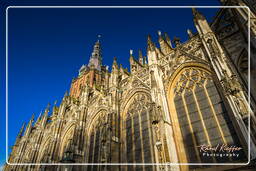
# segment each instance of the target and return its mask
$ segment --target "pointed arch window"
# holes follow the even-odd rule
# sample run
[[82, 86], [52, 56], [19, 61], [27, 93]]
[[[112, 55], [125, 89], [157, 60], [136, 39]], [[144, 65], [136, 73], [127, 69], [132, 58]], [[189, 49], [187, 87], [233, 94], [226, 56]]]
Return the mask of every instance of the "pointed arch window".
[[[98, 113], [99, 117], [91, 124], [93, 124], [91, 129], [90, 131], [89, 147], [88, 152], [89, 150], [88, 163], [102, 163], [103, 161], [102, 146], [102, 142], [105, 137], [106, 139], [104, 132], [104, 123], [106, 123], [107, 119], [105, 113]], [[89, 171], [96, 170], [97, 170], [101, 167], [98, 165], [89, 165], [87, 170]], [[108, 159], [103, 159], [106, 160]]]
[[[176, 83], [172, 90], [173, 106], [176, 112], [176, 116], [180, 133], [181, 140], [186, 154], [186, 159], [188, 163], [201, 163], [230, 162], [234, 160], [241, 160], [244, 156], [242, 152], [238, 158], [214, 156], [207, 156], [200, 151], [200, 145], [208, 145], [213, 147], [224, 144], [241, 146], [230, 118], [221, 96], [217, 89], [217, 88], [210, 73], [200, 68], [193, 67], [184, 69], [183, 69], [177, 77]], [[198, 166], [189, 166], [193, 168]], [[212, 151], [208, 153], [211, 155]]]
[[[142, 94], [136, 94], [132, 100], [123, 119], [122, 134], [124, 137], [125, 148], [124, 146], [125, 153], [123, 157], [123, 163], [153, 163], [154, 159], [153, 155], [154, 151], [152, 132], [152, 127], [150, 121], [149, 114], [148, 105], [150, 101], [148, 95]], [[136, 170], [146, 170], [148, 171], [153, 170], [153, 166], [147, 165], [149, 166], [141, 166], [137, 165], [135, 166], [127, 166], [129, 171]]]

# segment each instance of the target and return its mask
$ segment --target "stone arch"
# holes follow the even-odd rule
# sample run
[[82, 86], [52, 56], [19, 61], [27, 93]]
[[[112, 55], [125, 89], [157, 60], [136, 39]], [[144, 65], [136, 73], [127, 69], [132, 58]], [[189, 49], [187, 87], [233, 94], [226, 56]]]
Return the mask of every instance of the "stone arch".
[[48, 162], [44, 160], [46, 160], [46, 156], [44, 155], [48, 155], [48, 151], [46, 151], [50, 149], [48, 148], [50, 144], [51, 138], [51, 136], [46, 136], [48, 137], [44, 138], [40, 146], [40, 154], [39, 152], [38, 157], [37, 159], [38, 163], [43, 163]]
[[[234, 159], [228, 157], [224, 158], [216, 157], [204, 157], [201, 150], [200, 153], [198, 146], [205, 144], [211, 146], [215, 146], [219, 144], [223, 144], [236, 145], [240, 144], [238, 138], [235, 134], [235, 130], [222, 97], [216, 85], [218, 83], [214, 74], [209, 68], [210, 67], [200, 64], [190, 63], [188, 64], [184, 64], [179, 67], [168, 80], [167, 96], [171, 121], [173, 125], [173, 130], [176, 147], [178, 151], [178, 158], [181, 163], [219, 163], [230, 162]], [[195, 166], [187, 166], [191, 169], [198, 167], [194, 165]], [[185, 165], [181, 167], [188, 169]], [[209, 152], [210, 155], [213, 152]]]
[[249, 60], [248, 58], [248, 54], [246, 49], [243, 49], [238, 57], [236, 61], [236, 66], [237, 64], [238, 69], [245, 78], [249, 77], [248, 76], [248, 63], [249, 65], [248, 60]]
[[[107, 112], [106, 108], [102, 108], [91, 114], [92, 118], [88, 121], [90, 123], [89, 124], [87, 128], [88, 132], [88, 136], [87, 153], [87, 162], [90, 163], [99, 163], [103, 162], [102, 158], [103, 156], [102, 149], [103, 145], [107, 145], [102, 143], [104, 138], [104, 142], [105, 144], [107, 134], [106, 130], [107, 130], [106, 126], [107, 122]], [[93, 165], [88, 166], [87, 170], [96, 170], [101, 166], [95, 165]], [[106, 158], [103, 159], [107, 160]]]
[[[121, 109], [126, 109], [127, 105], [133, 97], [135, 95], [133, 94], [140, 93], [144, 93], [149, 95], [150, 97], [150, 90], [146, 88], [136, 88], [132, 90], [122, 99], [126, 99], [121, 105]], [[123, 110], [122, 113], [124, 112]]]
[[[122, 163], [151, 163], [155, 162], [154, 148], [153, 141], [153, 133], [151, 128], [150, 107], [152, 103], [151, 95], [147, 89], [139, 88], [131, 92], [126, 98], [127, 99], [121, 106], [122, 111], [121, 112], [121, 126], [120, 124], [121, 132], [121, 143], [122, 141], [121, 147], [122, 159]], [[142, 169], [149, 170], [153, 170], [153, 166], [138, 166], [140, 165], [135, 166], [127, 166], [127, 170], [137, 170]]]
[[167, 93], [169, 89], [172, 84], [175, 80], [175, 77], [176, 79], [178, 75], [181, 71], [182, 70], [185, 68], [191, 67], [195, 67], [204, 69], [211, 73], [213, 73], [210, 68], [209, 66], [199, 62], [196, 63], [192, 62], [189, 62], [182, 64], [177, 68], [175, 70], [168, 78], [167, 76], [167, 83], [165, 87], [166, 87], [166, 91]]
[[91, 117], [89, 121], [88, 122], [87, 128], [88, 132], [88, 136], [89, 134], [92, 130], [93, 123], [95, 123], [98, 119], [100, 116], [100, 114], [104, 113], [107, 114], [107, 108], [101, 108], [97, 110], [91, 114]]
[[61, 160], [66, 149], [72, 146], [72, 142], [75, 129], [75, 124], [76, 126], [75, 122], [70, 122], [64, 129], [63, 133], [61, 137], [59, 152], [59, 159]]
[[[23, 159], [24, 161], [22, 162], [27, 163], [31, 163], [32, 158], [31, 160], [32, 155], [31, 157], [32, 149], [31, 147], [27, 147], [27, 151], [26, 149], [24, 156], [23, 154]], [[29, 146], [31, 145], [30, 143]]]

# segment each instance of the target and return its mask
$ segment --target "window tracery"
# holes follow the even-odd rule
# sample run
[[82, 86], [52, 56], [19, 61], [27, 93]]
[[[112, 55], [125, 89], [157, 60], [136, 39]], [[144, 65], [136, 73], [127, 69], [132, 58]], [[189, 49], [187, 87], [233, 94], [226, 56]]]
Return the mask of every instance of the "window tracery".
[[[173, 100], [179, 125], [188, 163], [207, 162], [207, 163], [218, 162], [229, 162], [233, 160], [241, 160], [243, 155], [240, 155], [240, 158], [234, 159], [227, 157], [204, 157], [198, 147], [204, 144], [212, 146], [224, 144], [240, 146], [240, 143], [236, 134], [227, 110], [214, 82], [211, 74], [203, 69], [195, 67], [191, 67], [183, 70], [178, 77], [173, 89]], [[189, 167], [195, 167], [194, 165]]]
[[[96, 114], [99, 115], [96, 119], [92, 124], [93, 124], [90, 131], [89, 138], [89, 150], [88, 163], [98, 163], [107, 162], [107, 154], [106, 156], [107, 150], [106, 144], [107, 138], [107, 115], [103, 112]], [[96, 170], [101, 166], [96, 165], [89, 165], [88, 167], [88, 171], [92, 170]]]
[[[122, 130], [124, 136], [125, 148], [126, 154], [125, 155], [126, 161], [122, 162], [133, 163], [154, 163], [153, 152], [154, 146], [153, 148], [152, 133], [152, 126], [151, 126], [149, 110], [150, 104], [150, 98], [145, 94], [136, 94], [129, 105], [124, 117]], [[128, 170], [153, 170], [153, 166], [128, 166]]]

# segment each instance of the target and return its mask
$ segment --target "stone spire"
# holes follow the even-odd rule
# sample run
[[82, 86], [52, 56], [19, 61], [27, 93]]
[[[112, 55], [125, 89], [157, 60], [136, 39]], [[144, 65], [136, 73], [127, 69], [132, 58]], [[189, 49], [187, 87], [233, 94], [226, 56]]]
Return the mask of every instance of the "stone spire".
[[170, 44], [167, 42], [171, 40], [169, 40], [165, 39], [169, 37], [168, 36], [166, 33], [167, 37], [165, 38], [163, 37], [160, 30], [159, 32], [158, 30], [158, 36], [159, 38], [158, 39], [160, 47], [161, 52], [166, 55], [166, 54], [170, 53], [171, 49], [172, 49], [171, 44]]
[[171, 48], [173, 48], [171, 42], [170, 38], [167, 33], [164, 33], [165, 39], [168, 44]]
[[112, 71], [114, 71], [118, 70], [117, 57], [115, 57], [113, 58]]
[[21, 138], [24, 131], [25, 125], [25, 124], [24, 122], [21, 128], [17, 137], [17, 138]]
[[16, 138], [15, 145], [16, 145], [22, 136], [23, 132], [24, 132], [25, 124], [24, 122]]
[[148, 35], [147, 44], [147, 49], [148, 51], [152, 51], [155, 50], [155, 46], [154, 43], [153, 43], [150, 35]]
[[190, 39], [191, 38], [193, 37], [193, 34], [191, 30], [189, 29], [187, 29], [187, 33]]
[[44, 126], [45, 126], [48, 118], [48, 114], [50, 110], [50, 104], [49, 102], [43, 114], [41, 121], [41, 125]]
[[43, 111], [41, 111], [37, 119], [36, 123], [37, 123], [41, 120], [42, 112]]
[[139, 62], [142, 66], [144, 63], [143, 59], [144, 61], [143, 56], [143, 55], [141, 50], [139, 50]]
[[99, 39], [102, 36], [98, 35], [98, 39], [95, 44], [93, 50], [92, 54], [90, 58], [88, 66], [91, 68], [94, 68], [98, 70], [101, 70], [102, 60], [102, 56], [101, 45]]
[[29, 135], [33, 125], [35, 115], [33, 114], [35, 113], [33, 113], [31, 118], [26, 128], [26, 130], [24, 134], [24, 136], [28, 136]]
[[198, 19], [201, 20], [199, 19], [203, 20], [206, 18], [199, 12], [199, 11], [194, 8], [192, 8], [192, 13], [194, 17], [194, 19]]
[[173, 42], [175, 45], [175, 47], [179, 46], [181, 43], [180, 42], [180, 38], [176, 37], [174, 37]]

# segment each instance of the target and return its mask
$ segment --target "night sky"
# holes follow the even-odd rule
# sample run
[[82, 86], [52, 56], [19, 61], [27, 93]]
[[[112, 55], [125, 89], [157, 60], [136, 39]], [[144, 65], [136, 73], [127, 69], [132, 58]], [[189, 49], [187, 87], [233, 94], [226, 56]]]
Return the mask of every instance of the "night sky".
[[[152, 9], [117, 9], [73, 8], [57, 9], [35, 8], [31, 9], [25, 8], [12, 8], [8, 10], [8, 34], [8, 76], [9, 84], [8, 88], [9, 106], [8, 108], [9, 124], [8, 130], [9, 134], [8, 142], [9, 147], [14, 144], [15, 139], [23, 122], [28, 123], [32, 114], [35, 113], [35, 120], [41, 111], [44, 110], [48, 103], [53, 104], [56, 99], [58, 106], [66, 90], [69, 90], [72, 78], [77, 76], [79, 68], [84, 64], [87, 64], [92, 51], [93, 46], [99, 33], [103, 52], [103, 64], [112, 67], [113, 57], [117, 57], [118, 64], [122, 64], [125, 67], [129, 68], [129, 50], [133, 49], [135, 57], [138, 57], [138, 50], [141, 49], [144, 56], [146, 55], [147, 35], [150, 34], [153, 40], [158, 46], [157, 39], [158, 39], [157, 32], [160, 29], [162, 33], [167, 32], [172, 40], [175, 36], [181, 38], [181, 42], [185, 42], [188, 38], [186, 31], [189, 27], [193, 32], [196, 32], [193, 21], [192, 13], [190, 8], [186, 9]], [[117, 3], [113, 2], [106, 4], [101, 3], [93, 4], [93, 2], [87, 4], [83, 4], [78, 1], [72, 4], [63, 1], [59, 4], [45, 3], [33, 3], [27, 0], [24, 4], [12, 2], [14, 3], [7, 3], [0, 2], [1, 8], [1, 16], [0, 20], [2, 24], [0, 28], [1, 38], [0, 52], [1, 56], [0, 64], [1, 82], [0, 88], [1, 92], [0, 107], [1, 118], [0, 123], [1, 127], [0, 142], [0, 166], [5, 160], [5, 61], [5, 8], [9, 5], [219, 5], [218, 1], [199, 2], [197, 1], [182, 1], [182, 3], [155, 3], [150, 1], [146, 4], [140, 3]], [[208, 21], [212, 21], [218, 9], [197, 9], [205, 15]]]

